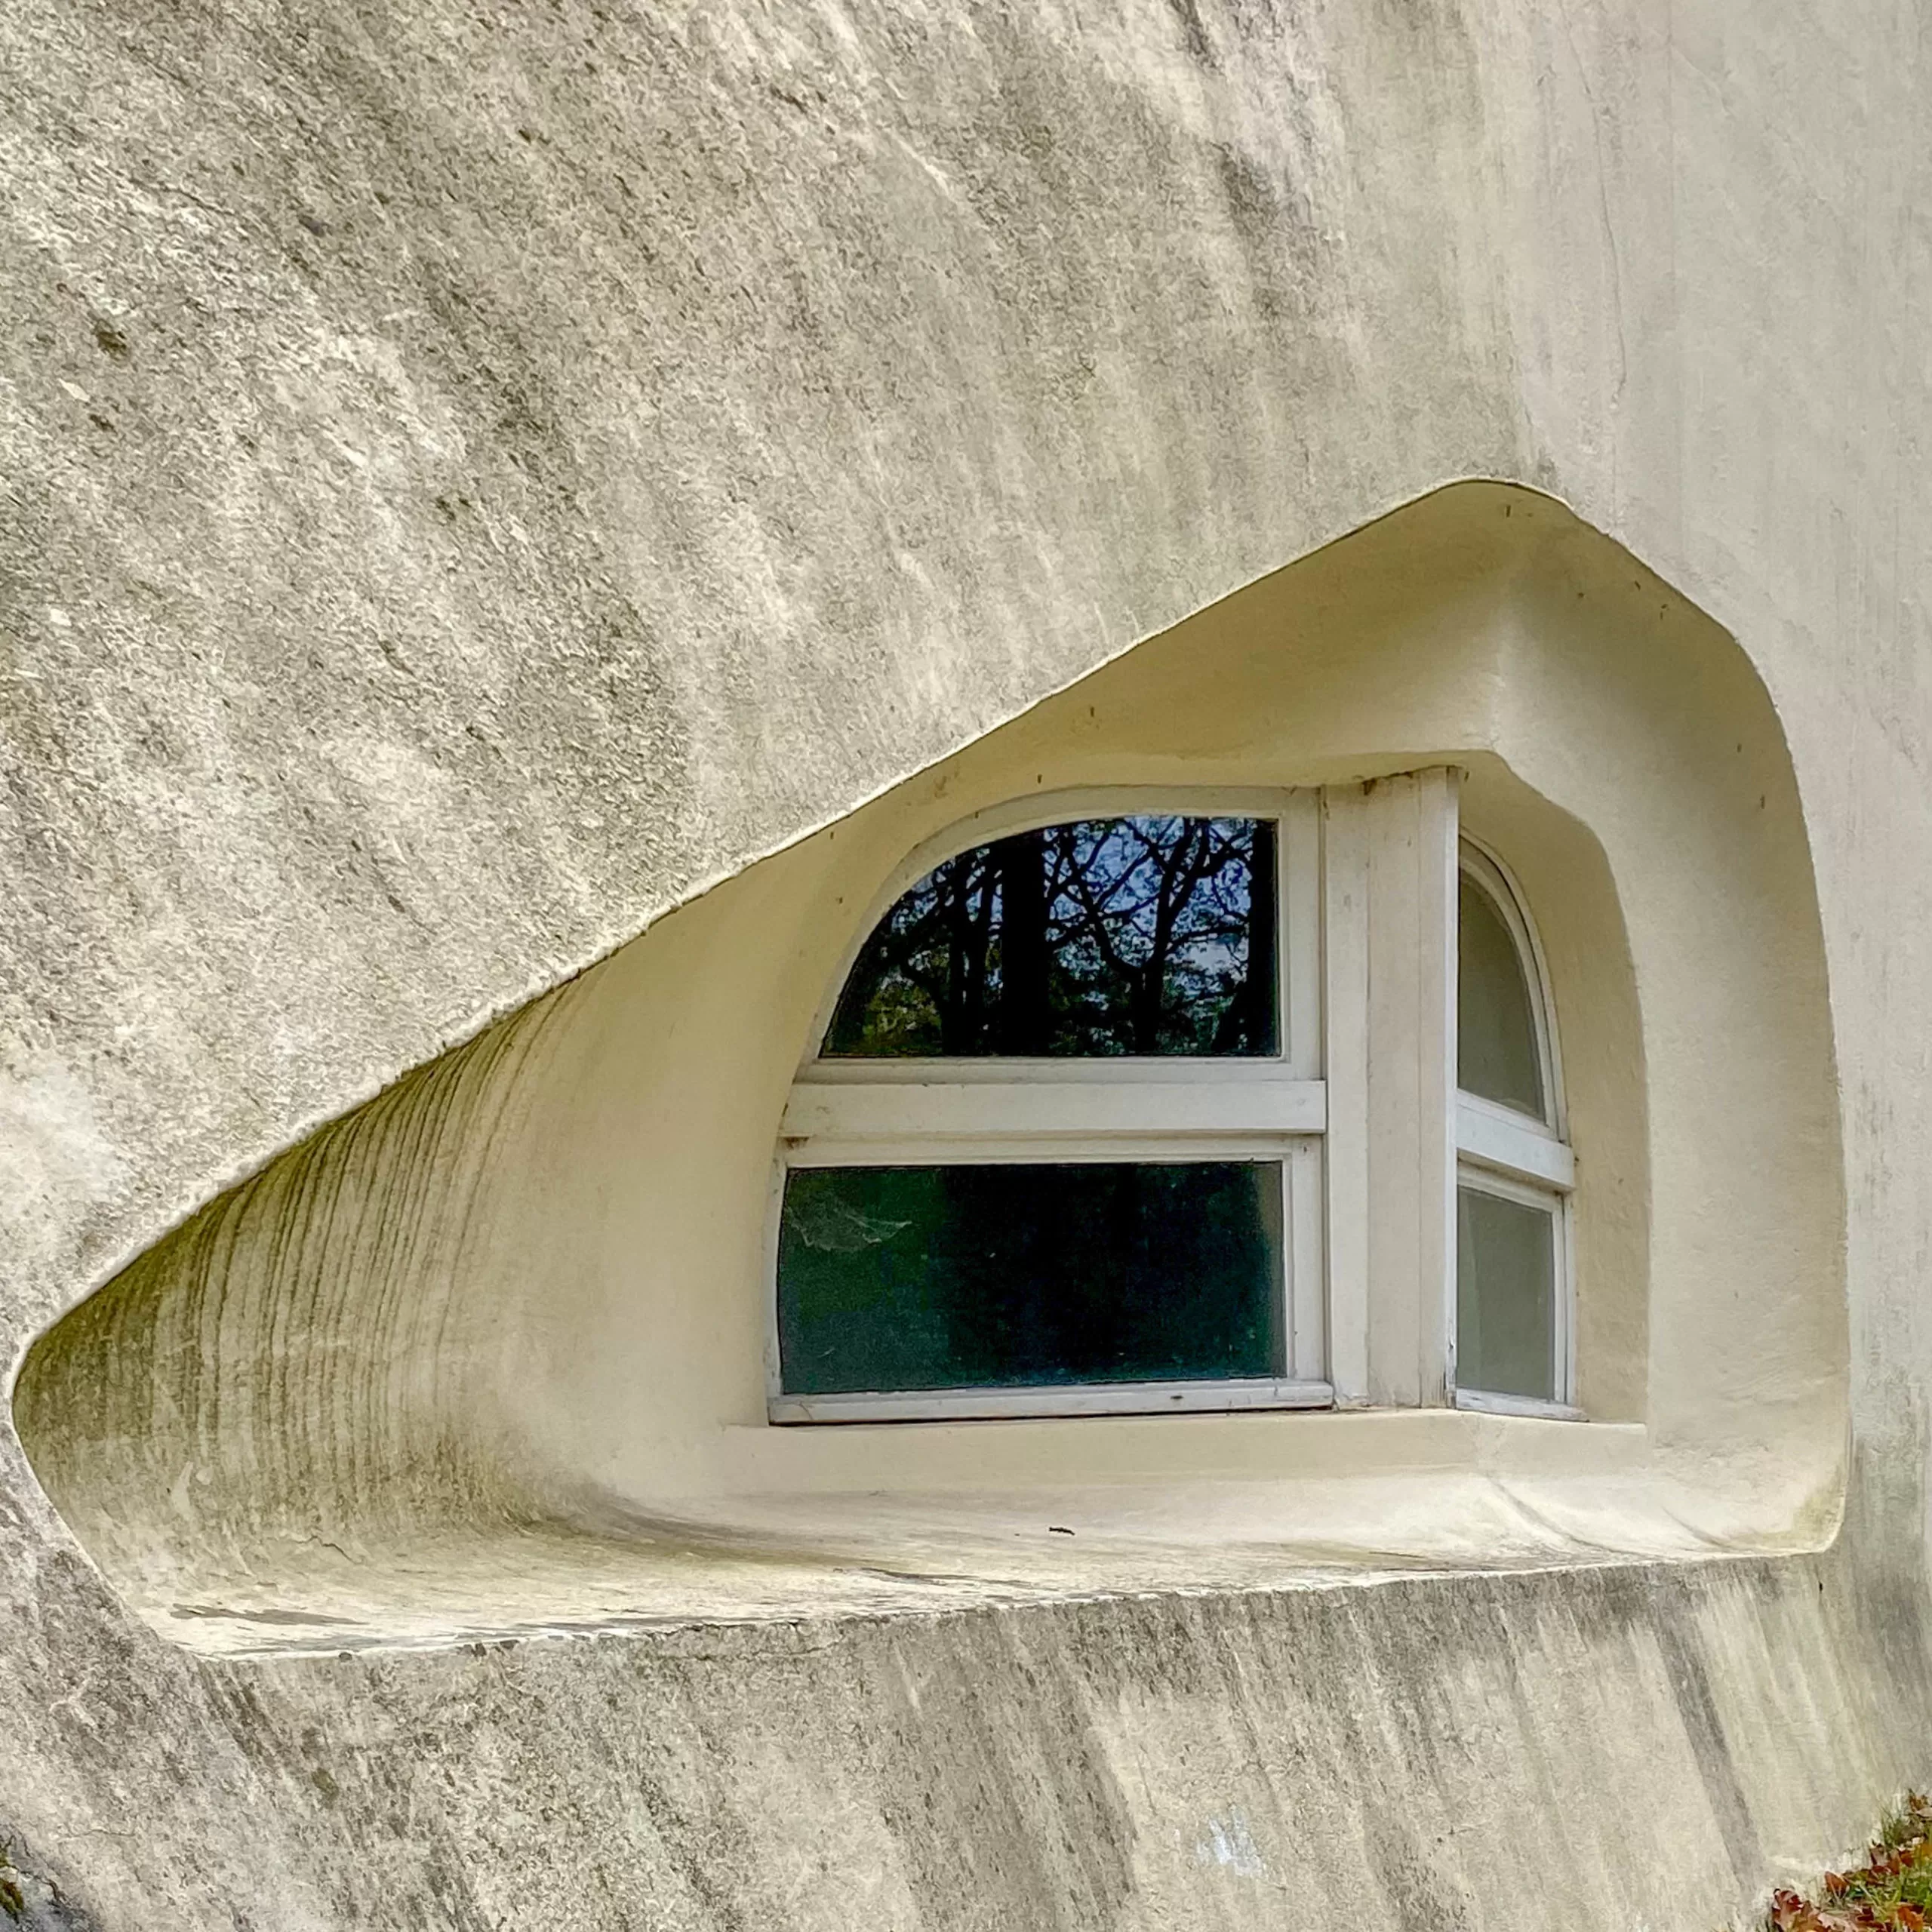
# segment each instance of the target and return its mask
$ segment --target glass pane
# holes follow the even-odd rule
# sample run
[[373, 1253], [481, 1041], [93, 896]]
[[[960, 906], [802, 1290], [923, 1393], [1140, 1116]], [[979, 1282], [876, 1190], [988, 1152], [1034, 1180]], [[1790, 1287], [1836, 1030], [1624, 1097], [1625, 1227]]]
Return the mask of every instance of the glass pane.
[[1457, 1195], [1457, 1384], [1466, 1389], [1555, 1399], [1555, 1213], [1464, 1186]]
[[800, 1394], [1272, 1376], [1283, 1373], [1281, 1167], [1273, 1161], [1161, 1164], [998, 1165], [794, 1170], [786, 1183], [778, 1269], [779, 1324], [783, 1389]]
[[1515, 942], [1500, 910], [1487, 893], [1463, 873], [1460, 883], [1458, 942], [1458, 1085], [1473, 1094], [1518, 1109], [1540, 1119], [1547, 1118], [1531, 992]]
[[868, 939], [844, 990], [823, 1051], [829, 1057], [980, 1055], [1266, 1055], [1277, 1052], [1275, 828], [1272, 820], [1139, 815], [1078, 821], [975, 847], [937, 867], [897, 902]]

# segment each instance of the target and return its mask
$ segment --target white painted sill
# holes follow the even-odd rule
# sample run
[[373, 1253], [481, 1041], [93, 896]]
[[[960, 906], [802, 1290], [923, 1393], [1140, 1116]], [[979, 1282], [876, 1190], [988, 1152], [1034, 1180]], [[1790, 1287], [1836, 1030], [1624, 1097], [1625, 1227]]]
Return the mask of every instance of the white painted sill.
[[[1212, 1383], [1179, 1383], [1095, 1384], [1018, 1389], [989, 1389], [773, 1396], [768, 1401], [768, 1420], [774, 1426], [1067, 1419], [1169, 1414], [1232, 1415], [1274, 1411], [1336, 1411], [1340, 1413], [1380, 1413], [1353, 1405], [1342, 1410], [1328, 1382], [1284, 1379], [1248, 1379]], [[1449, 1406], [1469, 1413], [1572, 1423], [1589, 1422], [1584, 1411], [1559, 1401], [1478, 1390], [1457, 1390]]]
[[1211, 1383], [1092, 1383], [1051, 1387], [772, 1396], [768, 1401], [768, 1420], [774, 1425], [1138, 1416], [1168, 1414], [1239, 1414], [1260, 1411], [1318, 1409], [1333, 1406], [1334, 1391], [1327, 1382], [1282, 1379], [1242, 1379]]
[[1459, 1389], [1454, 1393], [1454, 1406], [1459, 1410], [1491, 1415], [1523, 1417], [1583, 1423], [1589, 1420], [1583, 1411], [1572, 1405], [1550, 1400], [1487, 1391]]

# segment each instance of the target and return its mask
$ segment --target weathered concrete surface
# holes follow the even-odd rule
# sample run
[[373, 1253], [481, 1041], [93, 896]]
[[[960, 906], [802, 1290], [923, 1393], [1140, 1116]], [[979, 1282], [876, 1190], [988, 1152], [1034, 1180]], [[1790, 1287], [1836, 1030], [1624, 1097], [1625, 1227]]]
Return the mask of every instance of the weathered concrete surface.
[[[1844, 1789], [1843, 1739], [1880, 1776], [1908, 1776], [1905, 1752], [1885, 1749], [1844, 1660], [1883, 1643], [1829, 1564], [1581, 1574], [1556, 1592], [1530, 1579], [1441, 1579], [1362, 1589], [1095, 1604], [949, 1618], [611, 1637], [420, 1657], [193, 1666], [169, 1652], [143, 1671], [147, 1703], [131, 1715], [78, 1689], [60, 1712], [63, 1786], [121, 1821], [97, 1835], [53, 1815], [27, 1838], [116, 1902], [125, 1923], [313, 1927], [679, 1926], [928, 1928], [1266, 1927], [1295, 1920], [1398, 1925], [1708, 1925], [1738, 1892], [1856, 1835], [1864, 1820]], [[1890, 1721], [1924, 1732], [1923, 1680], [1907, 1684]], [[171, 1758], [193, 1774], [154, 1811]]]
[[1910, 8], [1312, 7], [909, 8], [118, 8], [31, 0], [0, 17], [0, 735], [5, 779], [1, 1337], [13, 1363], [40, 1328], [237, 1174], [725, 876], [1238, 583], [1454, 477], [1495, 474], [1549, 488], [1736, 635], [1783, 720], [1817, 863], [1842, 1094], [1857, 1478], [1847, 1531], [1829, 1555], [1706, 1567], [972, 1613], [955, 1620], [595, 1640], [355, 1662], [208, 1663], [162, 1644], [104, 1589], [0, 1431], [0, 1836], [107, 1927], [1277, 1924], [1285, 1881], [1374, 1924], [1701, 1925], [1845, 1844], [1926, 1761], [1924, 1377], [1932, 1361], [1932, 1100], [1923, 1044], [1932, 995], [1927, 375], [1915, 331], [1932, 285], [1922, 24]]

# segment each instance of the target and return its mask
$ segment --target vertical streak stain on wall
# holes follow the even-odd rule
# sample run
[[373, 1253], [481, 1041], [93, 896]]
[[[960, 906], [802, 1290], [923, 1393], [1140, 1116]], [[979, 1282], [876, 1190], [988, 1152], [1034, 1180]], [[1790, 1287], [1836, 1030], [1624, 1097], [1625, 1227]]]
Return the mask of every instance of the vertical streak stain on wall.
[[[356, 1555], [368, 1539], [454, 1509], [487, 1515], [515, 1509], [507, 1478], [488, 1458], [493, 1323], [466, 1297], [495, 1228], [492, 1211], [507, 1124], [532, 1060], [540, 1059], [566, 989], [421, 1069], [201, 1211], [152, 1260], [137, 1263], [29, 1361], [15, 1395], [22, 1427], [81, 1444], [77, 1463], [54, 1458], [44, 1474], [53, 1487], [97, 1497], [91, 1525], [130, 1562], [180, 1573], [182, 1559], [151, 1534], [161, 1523], [210, 1565], [208, 1576], [248, 1574], [250, 1545], [298, 1537]], [[86, 1358], [85, 1373], [71, 1373], [69, 1346]]]

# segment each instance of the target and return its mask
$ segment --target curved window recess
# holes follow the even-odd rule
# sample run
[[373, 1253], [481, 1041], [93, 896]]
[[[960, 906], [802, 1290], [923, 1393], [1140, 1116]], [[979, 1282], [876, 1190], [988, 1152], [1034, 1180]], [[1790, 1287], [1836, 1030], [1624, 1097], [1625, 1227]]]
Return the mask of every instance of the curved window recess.
[[1496, 1411], [1575, 1417], [1573, 1199], [1576, 1171], [1564, 1113], [1561, 1066], [1541, 949], [1515, 884], [1494, 857], [1466, 838], [1461, 844], [1457, 898], [1457, 1228], [1452, 1358], [1457, 1405]]
[[[1366, 1574], [1817, 1547], [1832, 1535], [1844, 1484], [1849, 1358], [1841, 1140], [1825, 957], [1804, 812], [1774, 708], [1738, 644], [1618, 546], [1531, 492], [1469, 484], [1437, 494], [1214, 605], [823, 829], [749, 866], [588, 969], [287, 1150], [166, 1235], [35, 1340], [11, 1391], [14, 1423], [38, 1480], [112, 1589], [170, 1641], [226, 1655], [434, 1642], [619, 1622], [864, 1614], [1099, 1592], [1277, 1586], [1360, 1562]], [[1109, 814], [1265, 816], [1299, 797], [1318, 831], [1318, 872], [1284, 874], [1283, 919], [1321, 931], [1323, 984], [1283, 1037], [1324, 1097], [1320, 1126], [1272, 1122], [1319, 1163], [1326, 1380], [1343, 1416], [1306, 1411], [772, 1428], [768, 1375], [783, 1116], [898, 1068], [816, 1055], [871, 925], [935, 865], [1020, 829]], [[1452, 1407], [1455, 1246], [1457, 1141], [1459, 833], [1506, 862], [1545, 952], [1561, 1048], [1559, 1124], [1576, 1143], [1574, 1402], [1588, 1426]], [[1198, 1098], [1182, 1056], [1113, 1054], [1054, 1092], [1164, 1078]], [[1218, 1092], [1278, 1075], [1266, 1054], [1226, 1054]]]

